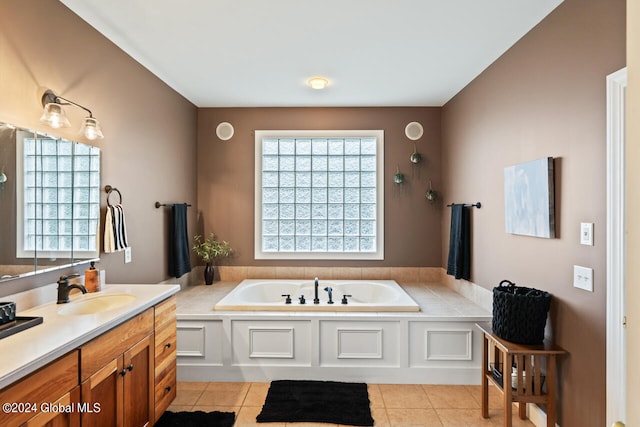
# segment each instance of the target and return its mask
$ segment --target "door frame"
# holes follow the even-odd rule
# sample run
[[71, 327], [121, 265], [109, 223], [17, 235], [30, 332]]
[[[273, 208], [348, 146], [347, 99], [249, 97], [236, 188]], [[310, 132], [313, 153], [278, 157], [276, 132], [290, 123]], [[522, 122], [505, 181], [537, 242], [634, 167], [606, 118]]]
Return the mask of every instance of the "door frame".
[[606, 363], [607, 427], [617, 421], [626, 420], [626, 347], [625, 324], [625, 268], [626, 264], [625, 245], [625, 108], [627, 81], [627, 67], [607, 76], [607, 195], [607, 237], [606, 247], [607, 293]]

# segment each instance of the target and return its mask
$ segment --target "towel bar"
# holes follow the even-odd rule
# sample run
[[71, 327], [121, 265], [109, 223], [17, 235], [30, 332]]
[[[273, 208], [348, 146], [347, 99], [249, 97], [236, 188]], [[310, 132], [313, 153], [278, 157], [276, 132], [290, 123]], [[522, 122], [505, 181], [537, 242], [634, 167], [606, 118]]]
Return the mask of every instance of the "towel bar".
[[[463, 204], [463, 207], [475, 207], [479, 209], [481, 208], [481, 204], [482, 203], [478, 202], [474, 204]], [[454, 205], [452, 204], [450, 204], [445, 206], [450, 207]]]
[[[155, 206], [156, 208], [165, 207], [170, 207], [175, 205], [177, 204], [172, 203], [162, 204], [159, 202], [155, 202]], [[184, 204], [188, 207], [190, 207], [193, 205], [186, 203], [182, 203]]]

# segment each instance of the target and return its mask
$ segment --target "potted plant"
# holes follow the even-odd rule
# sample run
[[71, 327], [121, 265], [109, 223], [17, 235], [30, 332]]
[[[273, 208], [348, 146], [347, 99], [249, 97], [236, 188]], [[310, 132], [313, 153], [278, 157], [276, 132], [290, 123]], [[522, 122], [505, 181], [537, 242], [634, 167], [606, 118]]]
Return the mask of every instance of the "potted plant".
[[214, 277], [214, 261], [219, 258], [230, 256], [232, 252], [232, 249], [227, 241], [220, 241], [216, 240], [214, 233], [211, 233], [208, 238], [204, 239], [199, 235], [195, 235], [193, 249], [194, 253], [202, 259], [206, 264], [204, 272], [205, 281], [206, 285], [211, 285]]

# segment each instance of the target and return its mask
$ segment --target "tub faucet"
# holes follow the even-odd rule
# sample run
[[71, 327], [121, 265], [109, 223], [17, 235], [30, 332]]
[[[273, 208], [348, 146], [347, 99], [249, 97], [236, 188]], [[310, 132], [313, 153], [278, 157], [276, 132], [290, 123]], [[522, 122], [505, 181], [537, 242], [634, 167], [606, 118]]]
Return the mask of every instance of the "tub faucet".
[[319, 282], [318, 277], [315, 277], [314, 284], [314, 298], [313, 303], [315, 304], [319, 304], [318, 290]]
[[328, 286], [323, 289], [328, 293], [328, 304], [332, 304], [334, 303], [332, 299], [332, 287]]
[[69, 279], [75, 278], [81, 276], [78, 274], [74, 274], [67, 276], [61, 276], [57, 283], [58, 285], [57, 292], [58, 290], [57, 304], [61, 304], [70, 302], [69, 298], [69, 294], [72, 289], [79, 289], [83, 294], [87, 294], [87, 290], [84, 285], [76, 284], [69, 284]]

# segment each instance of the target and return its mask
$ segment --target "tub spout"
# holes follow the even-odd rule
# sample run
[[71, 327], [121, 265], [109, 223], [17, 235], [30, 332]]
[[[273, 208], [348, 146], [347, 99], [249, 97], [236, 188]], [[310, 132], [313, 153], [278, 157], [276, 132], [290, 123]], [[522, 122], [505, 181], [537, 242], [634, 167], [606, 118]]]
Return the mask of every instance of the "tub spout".
[[315, 277], [314, 282], [314, 298], [313, 303], [315, 304], [319, 304], [318, 290], [319, 282], [318, 277]]
[[328, 286], [323, 289], [328, 293], [328, 304], [332, 304], [334, 303], [332, 299], [332, 287]]

